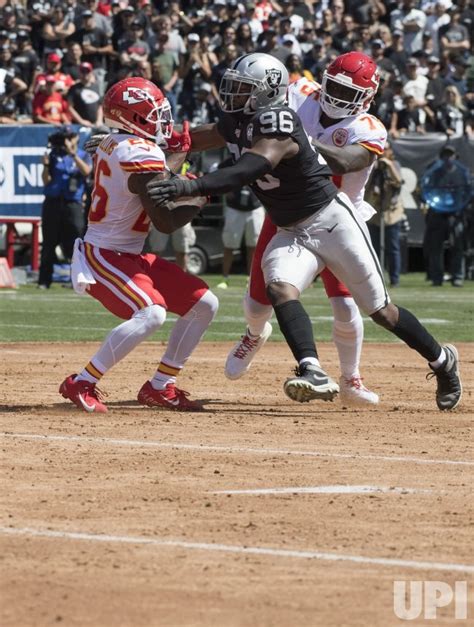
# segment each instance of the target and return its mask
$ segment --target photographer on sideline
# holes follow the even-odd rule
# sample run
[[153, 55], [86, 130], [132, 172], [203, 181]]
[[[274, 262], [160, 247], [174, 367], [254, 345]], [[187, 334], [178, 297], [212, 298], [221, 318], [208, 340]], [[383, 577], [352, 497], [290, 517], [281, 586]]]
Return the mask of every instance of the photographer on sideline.
[[57, 245], [61, 245], [65, 257], [71, 260], [75, 238], [83, 236], [85, 229], [85, 219], [83, 198], [86, 187], [86, 180], [92, 170], [91, 158], [86, 152], [78, 148], [79, 135], [71, 128], [66, 127], [49, 136], [49, 145], [52, 149], [46, 152], [43, 158], [43, 170], [42, 177], [45, 197], [42, 209], [42, 228], [43, 238], [38, 285], [41, 289], [48, 289], [52, 281], [53, 267], [56, 257], [55, 250]]

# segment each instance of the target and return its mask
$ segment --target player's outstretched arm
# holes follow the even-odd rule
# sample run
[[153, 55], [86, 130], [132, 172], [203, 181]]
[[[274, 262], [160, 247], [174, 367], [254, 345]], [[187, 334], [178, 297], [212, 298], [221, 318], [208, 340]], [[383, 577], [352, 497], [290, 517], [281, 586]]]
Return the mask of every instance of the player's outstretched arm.
[[375, 153], [370, 151], [361, 145], [357, 144], [341, 147], [332, 146], [324, 144], [314, 139], [312, 143], [326, 161], [333, 174], [340, 175], [359, 171], [372, 164], [376, 157]]
[[224, 147], [226, 146], [226, 141], [219, 132], [216, 123], [201, 125], [196, 127], [190, 131], [191, 145], [191, 152], [200, 152], [206, 150]]
[[282, 159], [294, 156], [298, 150], [297, 144], [291, 138], [272, 138], [268, 139], [258, 138], [250, 150], [246, 151], [234, 165], [205, 175], [195, 180], [180, 179], [176, 177], [165, 181], [156, 179], [148, 183], [147, 187], [149, 196], [159, 205], [183, 197], [204, 196], [224, 194], [232, 190], [240, 188], [253, 182], [271, 172]]

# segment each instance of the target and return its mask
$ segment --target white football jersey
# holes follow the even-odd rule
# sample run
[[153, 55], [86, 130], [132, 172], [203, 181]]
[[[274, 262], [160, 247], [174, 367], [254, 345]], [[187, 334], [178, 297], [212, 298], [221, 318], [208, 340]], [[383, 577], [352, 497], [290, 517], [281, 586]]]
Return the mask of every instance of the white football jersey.
[[83, 240], [93, 245], [110, 250], [137, 254], [141, 253], [150, 225], [150, 220], [141, 203], [139, 196], [130, 192], [128, 188], [128, 180], [132, 173], [157, 173], [166, 169], [165, 154], [154, 142], [127, 134], [110, 134], [102, 140], [96, 152], [94, 166], [95, 177], [87, 231]]
[[[319, 100], [320, 85], [303, 77], [289, 86], [288, 91], [288, 105], [297, 113], [310, 140], [315, 139], [323, 144], [341, 147], [346, 145], [359, 144], [377, 155], [383, 154], [387, 137], [387, 132], [383, 124], [374, 116], [364, 113], [336, 120], [331, 126], [323, 127], [320, 122], [322, 111]], [[351, 200], [361, 216], [366, 222], [375, 212], [374, 208], [364, 201], [365, 187], [374, 164], [370, 166], [356, 172], [333, 176], [334, 182]]]

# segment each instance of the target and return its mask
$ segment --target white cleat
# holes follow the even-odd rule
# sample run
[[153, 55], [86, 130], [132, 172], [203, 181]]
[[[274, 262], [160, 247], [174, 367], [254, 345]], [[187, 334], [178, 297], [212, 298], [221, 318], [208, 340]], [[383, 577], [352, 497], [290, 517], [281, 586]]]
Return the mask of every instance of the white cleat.
[[350, 405], [375, 405], [379, 403], [379, 396], [365, 387], [361, 377], [352, 377], [351, 379], [347, 379], [341, 376], [339, 381], [340, 391], [340, 396], [341, 402]]
[[225, 376], [229, 379], [234, 380], [243, 376], [248, 370], [257, 352], [261, 349], [272, 333], [272, 327], [270, 323], [266, 321], [263, 333], [259, 336], [251, 336], [247, 327], [246, 332], [236, 344], [228, 355], [225, 366]]

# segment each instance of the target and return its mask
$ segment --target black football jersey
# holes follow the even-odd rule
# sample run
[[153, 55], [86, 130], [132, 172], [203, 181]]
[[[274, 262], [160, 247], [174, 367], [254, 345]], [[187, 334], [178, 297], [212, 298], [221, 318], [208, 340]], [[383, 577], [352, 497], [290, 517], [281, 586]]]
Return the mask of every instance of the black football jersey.
[[237, 116], [225, 113], [218, 123], [218, 131], [226, 141], [234, 160], [238, 160], [244, 151], [251, 148], [253, 138], [259, 136], [267, 138], [276, 137], [291, 137], [299, 146], [298, 154], [289, 159], [284, 159], [268, 174], [251, 184], [252, 189], [266, 209], [272, 221], [279, 226], [285, 226], [304, 219], [326, 206], [337, 194], [337, 189], [331, 180], [331, 171], [317, 151], [312, 148], [297, 114], [287, 106], [280, 106], [264, 108], [253, 116], [243, 120]]

